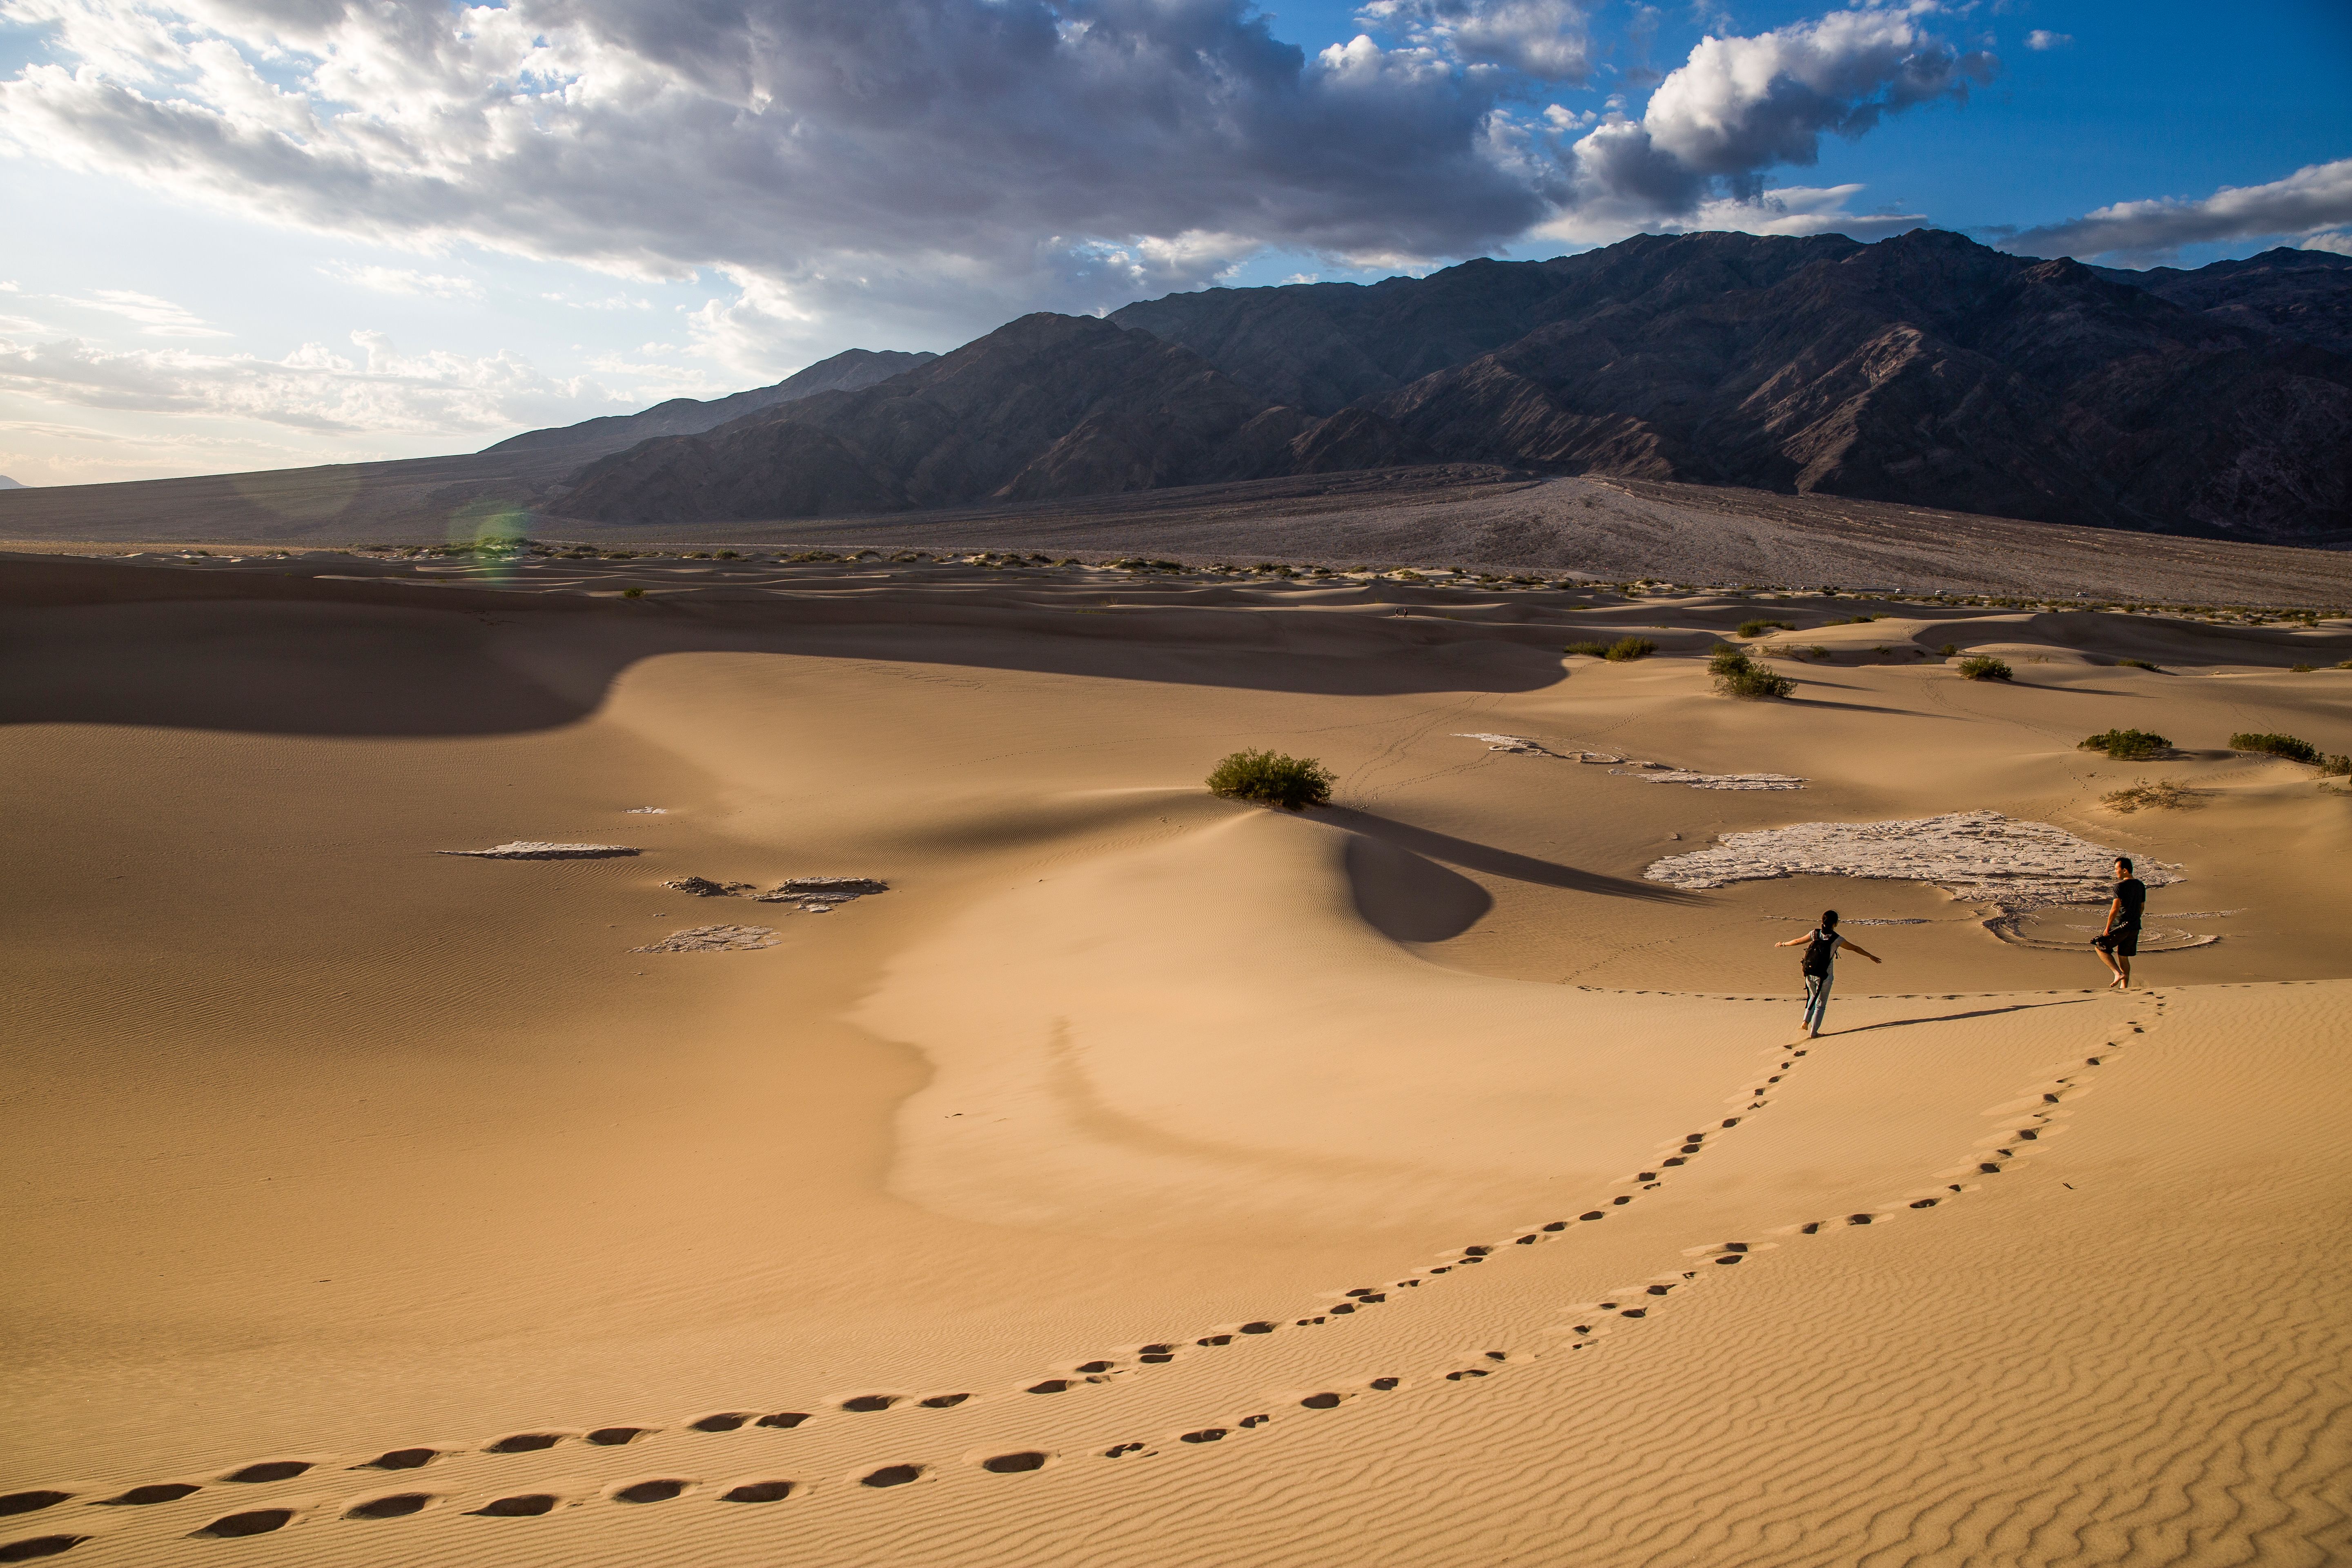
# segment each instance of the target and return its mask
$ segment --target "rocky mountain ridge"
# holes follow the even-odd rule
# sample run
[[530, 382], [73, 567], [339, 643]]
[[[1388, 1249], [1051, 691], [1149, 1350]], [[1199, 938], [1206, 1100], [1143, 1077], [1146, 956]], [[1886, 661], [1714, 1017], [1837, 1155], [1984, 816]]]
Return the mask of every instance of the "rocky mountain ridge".
[[1879, 242], [1710, 234], [1639, 237], [1583, 255], [1532, 263], [1475, 261], [1418, 279], [1187, 293], [1129, 306], [1103, 321], [1035, 314], [884, 382], [762, 408], [698, 435], [653, 439], [590, 465], [553, 510], [587, 520], [667, 523], [856, 514], [1042, 500], [1228, 480], [1443, 462], [1735, 485], [2117, 527], [2296, 541], [2352, 536], [2352, 360], [2326, 346], [2336, 305], [2352, 300], [2352, 268], [2292, 259], [2128, 282], [2076, 263], [2011, 257], [1948, 233], [1923, 229]]

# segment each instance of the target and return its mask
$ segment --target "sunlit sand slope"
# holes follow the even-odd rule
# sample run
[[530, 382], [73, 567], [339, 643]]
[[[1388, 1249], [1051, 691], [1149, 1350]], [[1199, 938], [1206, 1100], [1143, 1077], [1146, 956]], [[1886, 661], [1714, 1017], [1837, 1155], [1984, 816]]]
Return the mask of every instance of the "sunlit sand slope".
[[[549, 582], [356, 599], [18, 605], [0, 671], [0, 769], [12, 824], [11, 1018], [0, 1560], [102, 1564], [1458, 1564], [2330, 1563], [2352, 1554], [2347, 1211], [2345, 802], [2305, 766], [2223, 750], [2232, 729], [2284, 728], [2342, 749], [2349, 673], [2283, 668], [2345, 634], [1979, 612], [1832, 628], [1786, 706], [1715, 698], [1696, 658], [1743, 607], [1706, 599], [1575, 613], [1668, 645], [1630, 667], [1558, 658], [1552, 611], [1521, 603], [1063, 582], [1013, 588], [978, 574], [682, 593], [653, 618]], [[1815, 877], [1684, 891], [1642, 874], [1730, 830], [1997, 810], [2183, 868], [2153, 909], [2220, 942], [2142, 959], [2145, 992], [2104, 992], [2064, 905], [2018, 947], [1937, 887]], [[1244, 744], [1318, 754], [1340, 780], [1332, 810], [1281, 816], [1207, 796], [1207, 763]], [[1790, 935], [1829, 899], [1887, 966], [1844, 960], [1826, 1038], [1794, 1043]], [[1790, 792], [1715, 792], [1465, 738], [1497, 732], [1805, 783]], [[810, 875], [889, 884], [827, 913], [668, 887], [688, 877], [761, 889]], [[2179, 742], [2160, 763], [2116, 764], [2074, 749], [2084, 731], [2137, 721]], [[1908, 648], [1952, 641], [2019, 649], [2011, 687], [1978, 686]], [[2196, 809], [2116, 816], [2100, 794], [2155, 768], [2189, 782]], [[774, 945], [731, 952], [646, 951], [709, 924], [766, 927]], [[514, 842], [600, 847], [584, 859], [446, 856]]]

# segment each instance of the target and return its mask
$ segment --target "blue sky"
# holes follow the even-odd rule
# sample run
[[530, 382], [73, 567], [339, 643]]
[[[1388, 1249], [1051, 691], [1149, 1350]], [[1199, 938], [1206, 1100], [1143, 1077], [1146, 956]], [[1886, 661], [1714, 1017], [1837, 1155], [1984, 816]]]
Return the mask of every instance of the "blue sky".
[[[873, 0], [853, 13], [747, 0], [693, 12], [608, 0], [549, 12], [421, 6], [391, 15], [320, 0], [299, 26], [279, 7], [0, 0], [0, 197], [11, 217], [0, 258], [0, 473], [43, 485], [467, 450], [527, 427], [761, 384], [845, 347], [947, 349], [1026, 309], [1097, 310], [1182, 287], [1377, 277], [1483, 253], [1539, 258], [1651, 229], [1726, 226], [1875, 237], [1923, 221], [2026, 251], [2191, 266], [2284, 243], [2351, 247], [2352, 69], [2352, 5], [2296, 0], [2242, 9], [2029, 0], [1958, 6], [1580, 5], [1574, 0], [1293, 0], [1258, 22], [1230, 0]], [[2084, 224], [2112, 203], [2163, 204]], [[771, 59], [744, 39], [791, 37]]]

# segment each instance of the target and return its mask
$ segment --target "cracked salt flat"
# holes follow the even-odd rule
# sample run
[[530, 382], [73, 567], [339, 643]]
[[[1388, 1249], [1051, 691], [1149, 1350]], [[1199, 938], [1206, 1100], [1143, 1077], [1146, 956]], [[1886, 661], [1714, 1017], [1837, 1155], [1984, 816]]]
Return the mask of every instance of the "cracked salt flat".
[[[1712, 847], [1656, 861], [1643, 871], [1644, 879], [1689, 890], [1709, 889], [1739, 881], [1821, 874], [1925, 881], [1945, 886], [1958, 899], [1995, 903], [2010, 913], [2062, 904], [2093, 901], [2106, 892], [2117, 852], [2047, 824], [2009, 818], [1999, 812], [1980, 811], [1874, 823], [1813, 823], [1726, 835]], [[2137, 873], [2150, 889], [2181, 880], [2180, 867], [2147, 859]]]
[[779, 945], [773, 928], [748, 925], [711, 925], [680, 930], [657, 942], [628, 951], [642, 953], [704, 952], [734, 952], [750, 951]]

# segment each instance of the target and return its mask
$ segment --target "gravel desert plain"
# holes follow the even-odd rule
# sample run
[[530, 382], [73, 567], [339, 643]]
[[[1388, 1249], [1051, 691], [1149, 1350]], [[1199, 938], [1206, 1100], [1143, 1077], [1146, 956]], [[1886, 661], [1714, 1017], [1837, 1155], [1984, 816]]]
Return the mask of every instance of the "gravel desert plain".
[[[11, 971], [0, 1560], [102, 1564], [2330, 1564], [2352, 1558], [2345, 1042], [2352, 1037], [2352, 554], [1636, 481], [1487, 481], [1368, 498], [1377, 479], [959, 514], [572, 535], [593, 543], [379, 543], [54, 521], [0, 552]], [[1320, 760], [1331, 804], [1294, 813], [1213, 795], [1203, 777], [1246, 748]], [[1829, 905], [1883, 965], [1843, 962], [1825, 1035], [1799, 1038], [1795, 937]], [[2088, 948], [2120, 852], [2152, 889], [2133, 991], [2115, 992]], [[1720, 647], [1795, 683], [1779, 700], [1719, 695]]]

